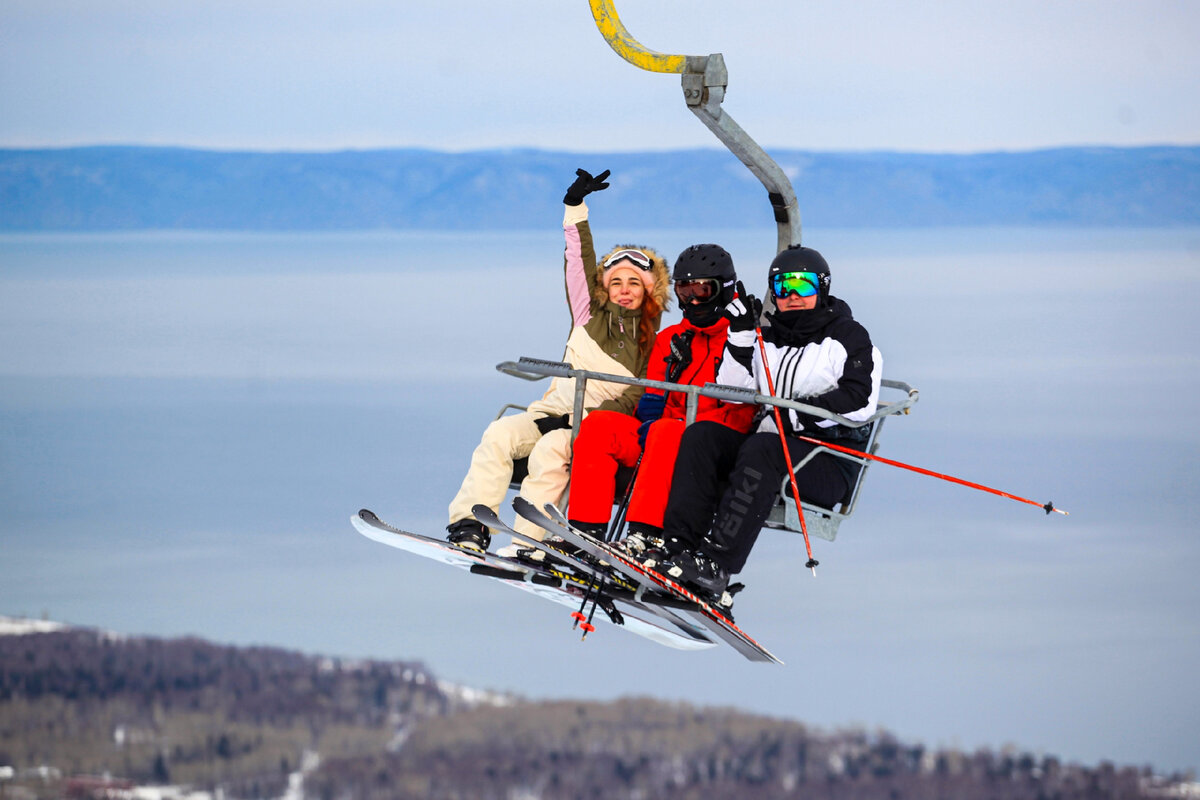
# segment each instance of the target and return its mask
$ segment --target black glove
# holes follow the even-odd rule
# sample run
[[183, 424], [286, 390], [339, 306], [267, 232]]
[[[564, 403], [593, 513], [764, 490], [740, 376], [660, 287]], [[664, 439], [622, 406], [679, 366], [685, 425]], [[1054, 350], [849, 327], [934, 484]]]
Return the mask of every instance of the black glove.
[[692, 362], [691, 342], [695, 334], [695, 330], [686, 330], [681, 333], [675, 334], [670, 338], [670, 353], [665, 359], [667, 364], [666, 379], [670, 382], [677, 382], [682, 373]]
[[536, 419], [535, 424], [542, 435], [545, 435], [552, 431], [560, 429], [570, 429], [571, 427], [569, 416], [565, 414], [560, 416], [548, 416]]
[[736, 286], [737, 294], [732, 302], [723, 309], [723, 314], [730, 322], [729, 328], [730, 332], [754, 331], [757, 327], [762, 309], [762, 302], [746, 292], [742, 284], [739, 280]]
[[606, 181], [611, 172], [607, 170], [594, 177], [584, 169], [576, 169], [576, 175], [578, 176], [568, 189], [563, 200], [564, 204], [571, 206], [579, 206], [587, 194], [605, 189], [610, 185]]

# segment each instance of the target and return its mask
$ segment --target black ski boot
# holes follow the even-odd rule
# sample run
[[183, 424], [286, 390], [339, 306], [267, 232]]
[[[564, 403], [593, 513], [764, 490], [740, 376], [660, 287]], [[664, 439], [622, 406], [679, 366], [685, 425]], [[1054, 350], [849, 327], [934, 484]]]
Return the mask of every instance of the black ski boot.
[[720, 604], [729, 583], [729, 575], [726, 569], [700, 549], [691, 549], [671, 556], [656, 569], [685, 587], [695, 591], [702, 599], [711, 604]]
[[577, 531], [601, 542], [605, 541], [607, 533], [607, 525], [604, 523], [595, 523], [583, 522], [575, 520], [569, 520], [570, 526]]
[[[560, 536], [555, 534], [549, 534], [542, 539], [543, 544], [572, 557], [585, 557], [583, 551]], [[569, 520], [570, 526], [576, 531], [600, 542], [605, 542], [607, 527], [604, 523], [591, 523]], [[587, 556], [585, 560], [594, 560]]]
[[675, 537], [659, 538], [634, 558], [643, 566], [665, 575], [666, 574], [664, 565], [675, 556], [690, 548], [689, 544]]
[[447, 526], [448, 533], [447, 540], [461, 548], [485, 553], [490, 545], [490, 535], [487, 528], [481, 523], [474, 519], [466, 518], [452, 523]]

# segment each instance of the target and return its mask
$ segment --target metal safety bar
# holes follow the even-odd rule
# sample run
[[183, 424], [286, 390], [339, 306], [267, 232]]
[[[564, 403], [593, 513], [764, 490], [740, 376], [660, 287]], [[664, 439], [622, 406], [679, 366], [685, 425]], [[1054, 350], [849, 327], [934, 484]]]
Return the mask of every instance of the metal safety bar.
[[652, 72], [681, 74], [685, 104], [701, 121], [759, 180], [767, 191], [777, 225], [777, 253], [791, 245], [801, 243], [801, 223], [797, 199], [790, 181], [782, 169], [721, 107], [728, 82], [728, 73], [721, 53], [704, 56], [671, 55], [649, 50], [631, 35], [620, 20], [611, 0], [588, 0], [599, 30], [612, 49], [625, 60], [637, 67]]
[[[919, 391], [905, 382], [885, 379], [881, 381], [882, 388], [903, 394], [901, 400], [879, 400], [877, 411], [865, 420], [857, 421], [799, 401], [760, 394], [752, 390], [712, 383], [696, 386], [576, 369], [568, 363], [523, 357], [516, 362], [506, 361], [495, 366], [498, 371], [529, 381], [550, 377], [575, 379], [573, 420], [582, 420], [587, 380], [596, 380], [686, 394], [686, 425], [692, 424], [695, 420], [699, 397], [704, 396], [731, 402], [774, 406], [795, 410], [853, 428], [871, 427], [862, 451], [873, 456], [878, 448], [879, 434], [885, 419], [891, 416], [907, 414], [919, 399]], [[794, 466], [798, 470], [822, 452], [860, 465], [857, 478], [848, 498], [839, 511], [802, 502], [809, 534], [834, 541], [839, 524], [853, 513], [870, 460], [818, 445]], [[795, 507], [788, 499], [788, 485], [785, 477], [775, 505], [765, 523], [766, 527], [798, 532], [802, 529]], [[572, 429], [572, 442], [580, 427], [577, 422]]]
[[587, 380], [592, 379], [686, 394], [687, 424], [694, 422], [699, 397], [704, 396], [739, 403], [777, 406], [820, 417], [853, 428], [865, 427], [886, 416], [907, 413], [919, 398], [919, 392], [907, 383], [886, 379], [881, 382], [883, 388], [901, 391], [906, 396], [900, 401], [880, 401], [878, 410], [865, 420], [855, 421], [821, 408], [794, 400], [763, 395], [748, 389], [712, 383], [701, 386], [688, 385], [575, 369], [569, 363], [522, 357], [517, 362], [505, 361], [495, 366], [498, 371], [527, 380], [536, 380], [547, 377], [576, 378], [574, 418], [581, 419]]

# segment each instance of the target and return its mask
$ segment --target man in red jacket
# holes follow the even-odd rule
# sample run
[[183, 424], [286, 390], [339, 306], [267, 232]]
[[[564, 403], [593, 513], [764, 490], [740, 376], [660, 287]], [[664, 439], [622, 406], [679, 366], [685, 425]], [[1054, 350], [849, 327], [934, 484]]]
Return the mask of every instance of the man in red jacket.
[[[586, 417], [574, 444], [568, 517], [574, 526], [603, 540], [614, 502], [618, 467], [637, 467], [626, 514], [630, 535], [618, 545], [633, 555], [661, 542], [662, 525], [679, 443], [685, 427], [686, 393], [646, 389], [633, 416], [612, 411], [595, 411]], [[716, 244], [698, 244], [685, 249], [676, 260], [672, 277], [684, 320], [658, 333], [647, 367], [647, 379], [698, 386], [714, 381], [724, 352], [729, 324], [722, 311], [733, 298], [736, 276], [731, 255]], [[744, 434], [749, 430], [757, 407], [700, 397], [696, 419], [715, 422]]]

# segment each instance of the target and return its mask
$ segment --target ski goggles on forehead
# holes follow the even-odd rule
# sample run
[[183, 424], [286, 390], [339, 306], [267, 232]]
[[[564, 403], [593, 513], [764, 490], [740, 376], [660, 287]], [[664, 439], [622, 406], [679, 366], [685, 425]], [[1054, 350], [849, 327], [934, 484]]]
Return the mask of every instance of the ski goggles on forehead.
[[628, 259], [644, 271], [650, 271], [652, 267], [652, 260], [647, 254], [640, 250], [636, 249], [622, 249], [615, 252], [603, 261], [603, 267], [606, 269], [623, 259]]
[[817, 273], [809, 272], [790, 272], [776, 274], [771, 277], [771, 290], [775, 298], [781, 299], [786, 297], [790, 294], [796, 294], [801, 297], [810, 297], [818, 294], [820, 278]]
[[720, 291], [721, 285], [719, 280], [712, 278], [704, 278], [691, 280], [681, 280], [675, 282], [675, 293], [681, 304], [696, 302], [704, 302], [714, 298]]

